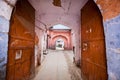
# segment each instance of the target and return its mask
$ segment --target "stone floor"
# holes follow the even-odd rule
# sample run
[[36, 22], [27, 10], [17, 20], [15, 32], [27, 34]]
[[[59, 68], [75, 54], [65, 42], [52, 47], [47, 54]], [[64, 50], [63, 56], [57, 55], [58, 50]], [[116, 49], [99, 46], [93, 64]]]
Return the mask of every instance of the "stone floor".
[[44, 61], [40, 67], [38, 68], [39, 70], [35, 78], [33, 79], [36, 80], [82, 80], [81, 77], [80, 73], [81, 73], [79, 68], [76, 67], [73, 63], [73, 55], [72, 51], [65, 51], [49, 50], [47, 55], [46, 56], [45, 60]]

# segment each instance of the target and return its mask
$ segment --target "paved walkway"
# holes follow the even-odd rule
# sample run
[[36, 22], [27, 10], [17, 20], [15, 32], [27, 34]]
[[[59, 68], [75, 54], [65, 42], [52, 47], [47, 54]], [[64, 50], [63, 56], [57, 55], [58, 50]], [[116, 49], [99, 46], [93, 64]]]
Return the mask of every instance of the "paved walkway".
[[73, 63], [72, 58], [73, 58], [73, 54], [72, 51], [57, 51], [49, 50], [45, 60], [41, 66], [40, 65], [39, 71], [35, 78], [33, 79], [36, 80], [81, 80], [80, 71], [80, 69], [76, 67]]

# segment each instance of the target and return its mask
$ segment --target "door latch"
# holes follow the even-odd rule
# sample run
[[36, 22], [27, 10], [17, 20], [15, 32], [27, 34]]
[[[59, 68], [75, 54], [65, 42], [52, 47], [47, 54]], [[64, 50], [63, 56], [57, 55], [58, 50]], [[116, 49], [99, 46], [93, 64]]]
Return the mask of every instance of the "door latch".
[[82, 50], [85, 51], [86, 51], [88, 47], [88, 43], [83, 43], [82, 46]]

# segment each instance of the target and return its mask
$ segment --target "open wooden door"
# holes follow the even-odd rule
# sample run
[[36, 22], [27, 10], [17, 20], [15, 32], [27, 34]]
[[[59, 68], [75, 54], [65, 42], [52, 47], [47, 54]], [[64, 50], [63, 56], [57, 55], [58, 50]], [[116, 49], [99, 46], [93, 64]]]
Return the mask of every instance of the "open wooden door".
[[93, 0], [89, 0], [86, 4], [82, 9], [81, 14], [82, 12], [82, 19], [81, 34], [82, 48], [81, 53], [82, 51], [81, 56], [81, 68], [83, 80], [107, 80], [107, 74], [106, 59], [105, 46], [104, 31], [102, 21], [102, 17], [100, 12], [98, 8], [94, 2]]
[[35, 27], [34, 22], [35, 24], [35, 11], [32, 7], [27, 0], [19, 0], [16, 5], [16, 8], [14, 14], [12, 16], [10, 28], [9, 35], [9, 43], [8, 58], [7, 71], [7, 75], [6, 80], [30, 80], [30, 77], [33, 73], [34, 75], [34, 49], [35, 33]]

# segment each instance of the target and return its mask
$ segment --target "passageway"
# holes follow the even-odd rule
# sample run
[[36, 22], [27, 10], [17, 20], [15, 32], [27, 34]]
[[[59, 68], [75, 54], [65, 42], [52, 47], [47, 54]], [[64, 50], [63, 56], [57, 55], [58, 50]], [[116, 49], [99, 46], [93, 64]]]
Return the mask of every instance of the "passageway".
[[30, 79], [37, 80], [82, 80], [80, 79], [87, 80], [120, 80], [120, 22], [120, 0], [0, 0], [0, 80], [32, 80]]
[[47, 55], [46, 56], [46, 57], [42, 65], [37, 69], [38, 71], [38, 72], [35, 78], [33, 79], [36, 80], [82, 80], [80, 74], [81, 73], [79, 68], [74, 65], [73, 62], [73, 52], [71, 51], [65, 51], [53, 50], [49, 50]]

